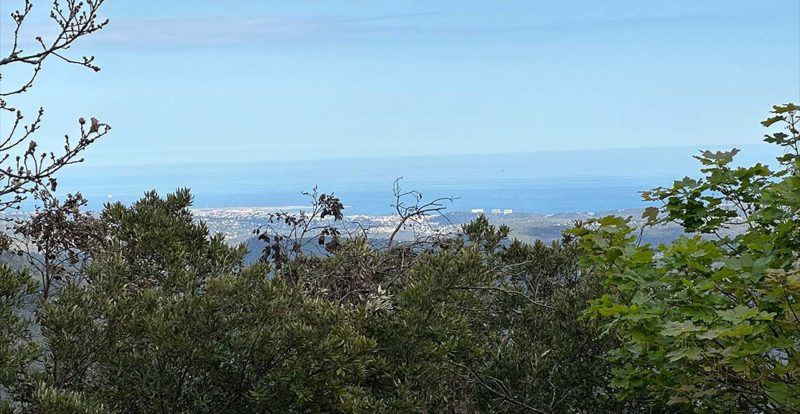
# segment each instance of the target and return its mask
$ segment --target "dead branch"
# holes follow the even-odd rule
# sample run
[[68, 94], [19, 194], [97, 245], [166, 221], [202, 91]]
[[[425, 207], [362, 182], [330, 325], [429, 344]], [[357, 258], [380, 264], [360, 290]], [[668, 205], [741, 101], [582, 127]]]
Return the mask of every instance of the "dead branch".
[[[404, 192], [400, 187], [401, 176], [394, 181], [393, 190], [395, 200], [393, 206], [400, 220], [388, 239], [388, 247], [392, 248], [396, 235], [411, 222], [417, 224], [427, 224], [426, 218], [432, 215], [441, 214], [447, 207], [442, 203], [447, 202], [452, 202], [457, 199], [453, 197], [441, 197], [425, 203], [422, 202], [424, 196], [420, 192], [413, 190]], [[412, 201], [409, 203], [406, 201], [409, 197]]]

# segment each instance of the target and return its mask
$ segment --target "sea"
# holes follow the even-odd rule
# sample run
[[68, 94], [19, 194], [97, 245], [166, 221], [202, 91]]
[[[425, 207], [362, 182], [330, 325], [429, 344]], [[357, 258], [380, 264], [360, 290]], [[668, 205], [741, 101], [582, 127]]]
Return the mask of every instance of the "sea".
[[[645, 207], [639, 192], [662, 186], [670, 186], [674, 180], [699, 175], [700, 163], [691, 156], [699, 154], [696, 148], [670, 147], [659, 148], [615, 149], [518, 153], [426, 156], [397, 156], [320, 160], [270, 160], [242, 163], [188, 163], [137, 165], [105, 165], [88, 162], [66, 168], [59, 176], [59, 196], [80, 191], [90, 202], [90, 209], [99, 210], [108, 202], [132, 203], [150, 189], [165, 194], [183, 186], [192, 190], [195, 208], [266, 207], [293, 209], [308, 206], [311, 200], [302, 193], [316, 189], [321, 193], [333, 193], [342, 200], [347, 215], [380, 215], [393, 214], [395, 201], [393, 186], [397, 179], [403, 192], [414, 190], [422, 195], [422, 203], [448, 197], [441, 203], [450, 211], [509, 209], [516, 213], [596, 212]], [[779, 154], [771, 147], [753, 145], [744, 148], [736, 163], [743, 165], [772, 160]], [[406, 196], [405, 203], [415, 201]]]

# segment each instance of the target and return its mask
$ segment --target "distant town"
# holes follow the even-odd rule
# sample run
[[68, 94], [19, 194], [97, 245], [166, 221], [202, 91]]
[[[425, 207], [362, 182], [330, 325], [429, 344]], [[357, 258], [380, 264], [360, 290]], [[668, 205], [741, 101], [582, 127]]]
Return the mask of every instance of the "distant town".
[[[491, 208], [487, 214], [485, 209], [473, 208], [466, 212], [447, 212], [442, 215], [432, 215], [419, 222], [410, 222], [398, 235], [398, 240], [410, 240], [415, 237], [455, 231], [482, 213], [494, 224], [505, 224], [511, 228], [511, 237], [524, 241], [531, 242], [538, 240], [549, 242], [561, 239], [563, 231], [571, 227], [578, 220], [587, 220], [601, 215], [612, 214], [630, 216], [632, 225], [642, 225], [641, 210], [637, 209], [620, 210], [607, 212], [575, 212], [548, 214], [516, 213], [511, 209]], [[253, 230], [266, 223], [270, 215], [277, 211], [300, 212], [305, 206], [287, 206], [282, 208], [268, 207], [246, 207], [197, 209], [193, 211], [195, 218], [204, 222], [213, 233], [223, 233], [227, 242], [233, 244], [253, 242], [254, 237]], [[341, 225], [345, 232], [358, 232], [365, 231], [369, 237], [376, 239], [386, 238], [397, 226], [399, 219], [396, 215], [347, 215]], [[644, 235], [645, 241], [656, 243], [669, 241], [680, 235], [679, 228], [672, 226], [663, 226], [646, 230]]]
[[[513, 213], [513, 209], [500, 209], [494, 208], [490, 210], [490, 214], [496, 214], [509, 215]], [[477, 214], [485, 214], [485, 210], [481, 208], [474, 208], [470, 210], [470, 213]]]

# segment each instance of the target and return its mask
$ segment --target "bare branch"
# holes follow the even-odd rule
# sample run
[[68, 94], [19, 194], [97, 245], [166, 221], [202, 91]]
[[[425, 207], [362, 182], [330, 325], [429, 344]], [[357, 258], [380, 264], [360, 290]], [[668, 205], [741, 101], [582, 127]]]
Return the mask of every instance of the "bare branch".
[[[440, 197], [426, 203], [422, 203], [423, 197], [422, 193], [414, 190], [403, 192], [400, 185], [401, 176], [394, 181], [393, 189], [395, 200], [393, 206], [399, 218], [399, 222], [391, 234], [388, 240], [388, 246], [392, 248], [396, 235], [410, 222], [417, 224], [422, 224], [426, 223], [426, 218], [432, 215], [441, 214], [446, 208], [443, 202], [452, 202], [458, 198], [451, 197]], [[407, 198], [412, 198], [413, 203], [407, 204]]]
[[[79, 156], [87, 147], [109, 132], [110, 126], [92, 118], [89, 127], [83, 118], [79, 119], [79, 139], [72, 144], [68, 135], [64, 136], [64, 152], [37, 152], [39, 146], [34, 137], [42, 124], [44, 109], [40, 108], [30, 124], [24, 122], [25, 117], [21, 110], [13, 108], [7, 99], [28, 92], [32, 87], [42, 69], [44, 61], [53, 56], [60, 60], [99, 71], [99, 67], [94, 64], [94, 57], [71, 58], [65, 52], [80, 38], [100, 30], [108, 24], [108, 20], [100, 20], [97, 13], [104, 0], [66, 0], [63, 4], [58, 0], [54, 1], [49, 16], [59, 29], [52, 41], [47, 42], [40, 36], [34, 37], [41, 50], [28, 52], [22, 49], [20, 31], [33, 8], [32, 1], [26, 0], [22, 8], [10, 14], [14, 24], [12, 45], [8, 55], [0, 58], [0, 81], [5, 70], [13, 65], [31, 66], [31, 74], [15, 87], [0, 91], [0, 114], [11, 113], [14, 117], [10, 127], [0, 139], [0, 211], [18, 207], [31, 194], [44, 189], [55, 191], [57, 184], [55, 174], [63, 167], [84, 161]], [[1, 86], [7, 86], [5, 80]]]

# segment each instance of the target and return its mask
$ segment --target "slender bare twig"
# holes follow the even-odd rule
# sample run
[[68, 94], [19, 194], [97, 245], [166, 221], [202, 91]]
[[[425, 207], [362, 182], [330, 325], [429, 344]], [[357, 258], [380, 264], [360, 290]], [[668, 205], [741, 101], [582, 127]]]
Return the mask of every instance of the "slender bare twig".
[[[440, 197], [425, 203], [422, 202], [423, 198], [423, 194], [415, 190], [407, 191], [403, 191], [400, 186], [401, 176], [394, 181], [393, 190], [395, 201], [393, 205], [399, 218], [398, 223], [388, 239], [388, 247], [392, 247], [396, 236], [406, 226], [408, 222], [419, 224], [425, 223], [427, 217], [436, 214], [441, 214], [447, 207], [443, 204], [457, 199], [453, 197]], [[408, 205], [406, 199], [410, 198], [414, 201]]]
[[[108, 20], [101, 20], [97, 13], [105, 0], [54, 0], [50, 12], [50, 18], [58, 28], [58, 32], [48, 41], [36, 35], [34, 51], [24, 49], [20, 33], [34, 6], [30, 0], [25, 0], [23, 8], [10, 13], [14, 26], [10, 52], [0, 58], [0, 114], [13, 113], [13, 121], [0, 139], [0, 211], [18, 207], [31, 194], [43, 188], [54, 190], [57, 184], [55, 174], [63, 167], [84, 161], [79, 156], [87, 147], [109, 132], [110, 126], [93, 118], [88, 122], [82, 118], [78, 119], [80, 132], [77, 140], [71, 141], [69, 135], [64, 136], [63, 153], [40, 151], [38, 142], [34, 138], [42, 123], [44, 109], [40, 108], [30, 123], [24, 123], [25, 116], [21, 110], [11, 106], [7, 99], [26, 93], [32, 88], [45, 63], [50, 57], [97, 71], [101, 70], [94, 62], [94, 56], [75, 58], [69, 57], [66, 53], [77, 40], [100, 30], [108, 24]], [[8, 81], [2, 77], [8, 68], [30, 67], [30, 73], [14, 86], [8, 87]]]

